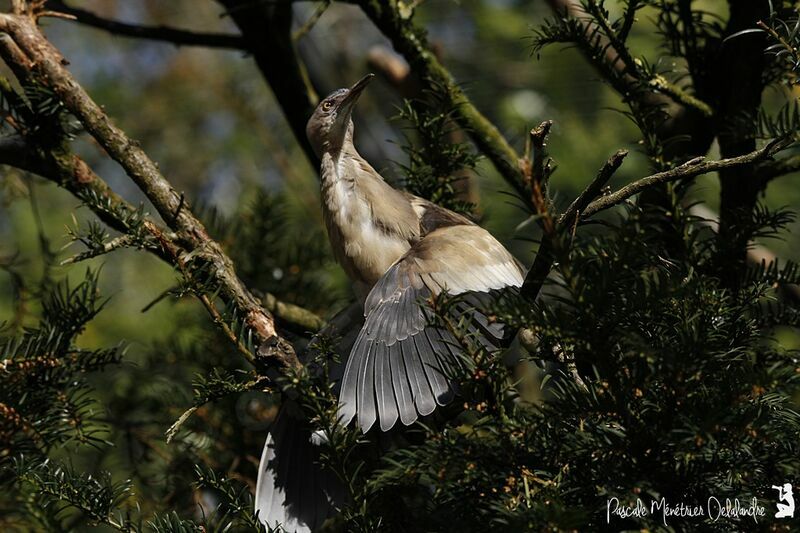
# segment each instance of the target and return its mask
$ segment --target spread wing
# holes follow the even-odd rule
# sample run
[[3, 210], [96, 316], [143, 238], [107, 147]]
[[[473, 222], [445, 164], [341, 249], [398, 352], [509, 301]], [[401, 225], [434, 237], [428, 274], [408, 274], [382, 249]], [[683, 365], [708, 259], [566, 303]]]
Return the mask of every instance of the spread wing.
[[[365, 432], [378, 420], [383, 431], [387, 431], [399, 420], [406, 425], [413, 423], [420, 415], [428, 415], [439, 405], [447, 404], [453, 398], [453, 388], [447, 377], [457, 362], [456, 341], [449, 332], [429, 325], [420, 303], [444, 291], [453, 295], [468, 293], [486, 293], [495, 289], [522, 286], [523, 273], [518, 263], [502, 245], [485, 230], [471, 223], [436, 228], [420, 240], [386, 272], [370, 292], [365, 303], [365, 323], [356, 340], [346, 366], [340, 393], [340, 417], [346, 425], [357, 415], [359, 427]], [[502, 337], [502, 326], [490, 323], [477, 313], [472, 327], [485, 339]]]

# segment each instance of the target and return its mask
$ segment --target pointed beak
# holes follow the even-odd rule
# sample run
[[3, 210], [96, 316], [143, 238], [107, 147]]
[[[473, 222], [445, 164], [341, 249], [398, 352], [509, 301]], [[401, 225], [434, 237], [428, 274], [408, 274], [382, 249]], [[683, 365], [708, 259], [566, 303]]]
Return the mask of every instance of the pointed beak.
[[359, 80], [350, 88], [348, 93], [341, 102], [340, 107], [350, 113], [353, 107], [363, 91], [376, 75], [370, 73]]

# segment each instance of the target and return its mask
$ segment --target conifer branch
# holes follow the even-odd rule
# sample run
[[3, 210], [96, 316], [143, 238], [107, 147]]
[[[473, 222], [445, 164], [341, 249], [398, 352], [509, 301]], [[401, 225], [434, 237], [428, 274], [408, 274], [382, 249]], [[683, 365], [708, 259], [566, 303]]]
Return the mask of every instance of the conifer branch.
[[[620, 33], [615, 32], [599, 5], [593, 0], [588, 3], [590, 13], [586, 12], [580, 4], [572, 0], [546, 0], [553, 11], [565, 20], [574, 19], [580, 30], [574, 37], [582, 52], [587, 59], [620, 95], [636, 100], [648, 106], [664, 104], [665, 100], [657, 95], [662, 94], [675, 103], [698, 112], [705, 118], [713, 117], [713, 110], [709, 104], [657, 74], [649, 78], [643, 78], [637, 70], [636, 62], [628, 50], [625, 42], [632, 23], [638, 2], [628, 8]], [[657, 92], [641, 90], [643, 84]]]
[[481, 152], [485, 154], [508, 184], [524, 199], [530, 194], [525, 189], [524, 181], [518, 165], [519, 155], [491, 121], [477, 109], [453, 78], [452, 74], [442, 65], [430, 48], [423, 32], [412, 23], [413, 10], [397, 0], [384, 1], [374, 0], [351, 0], [358, 5], [375, 25], [392, 43], [396, 51], [404, 56], [423, 84], [438, 94], [442, 91], [454, 108], [453, 118], [469, 135]]
[[[565, 251], [559, 248], [559, 230], [569, 228], [599, 212], [615, 206], [651, 187], [693, 177], [727, 168], [739, 167], [763, 161], [792, 144], [793, 140], [784, 138], [773, 141], [758, 150], [742, 156], [714, 161], [706, 161], [701, 157], [693, 159], [675, 168], [639, 179], [609, 194], [601, 196], [603, 188], [619, 167], [627, 154], [627, 150], [620, 150], [607, 161], [594, 179], [558, 218], [556, 224], [548, 223], [543, 224], [544, 235], [536, 258], [523, 283], [521, 293], [533, 301], [537, 297], [556, 259], [556, 255]], [[532, 137], [542, 136], [538, 142], [543, 143], [549, 127], [540, 127], [532, 131]], [[547, 221], [550, 216], [549, 211], [541, 211], [537, 207], [537, 214]], [[539, 165], [535, 163], [528, 167], [531, 173]], [[533, 201], [537, 206], [541, 202]]]
[[786, 158], [763, 162], [756, 167], [756, 174], [761, 183], [765, 186], [772, 180], [782, 176], [800, 171], [800, 154]]
[[[32, 79], [58, 96], [67, 110], [73, 114], [113, 159], [117, 161], [155, 207], [161, 216], [177, 234], [178, 244], [190, 254], [201, 258], [211, 265], [209, 272], [218, 284], [221, 298], [243, 312], [243, 321], [253, 333], [257, 344], [266, 348], [259, 350], [259, 354], [285, 367], [299, 366], [293, 347], [276, 332], [273, 316], [262, 307], [237, 276], [232, 263], [219, 244], [210, 238], [203, 225], [194, 215], [183, 199], [160, 172], [157, 166], [134, 141], [112, 123], [109, 117], [91, 98], [65, 67], [67, 62], [36, 27], [36, 17], [32, 15], [0, 14], [0, 30], [8, 35], [13, 47], [0, 47], [0, 54], [20, 77]], [[17, 50], [21, 53], [8, 53], [9, 49]], [[79, 169], [88, 169], [84, 163]]]
[[[134, 243], [136, 239], [130, 234], [131, 228], [120, 218], [113, 214], [117, 212], [134, 213], [138, 210], [120, 197], [77, 155], [71, 154], [67, 157], [58, 157], [50, 161], [43, 160], [21, 136], [0, 137], [0, 164], [14, 167], [40, 176], [66, 189], [79, 199], [92, 198], [102, 199], [103, 210], [93, 203], [86, 203], [96, 216], [110, 227], [123, 234], [102, 245], [101, 249], [79, 253], [64, 260], [61, 264], [72, 264]], [[271, 294], [266, 294], [261, 301], [264, 308], [282, 322], [296, 326], [306, 332], [317, 332], [325, 325], [325, 321], [314, 313], [297, 305], [281, 301]], [[186, 253], [174, 244], [172, 236], [167, 236], [164, 229], [150, 219], [144, 219], [144, 224], [150, 234], [159, 237], [160, 246], [148, 246], [144, 248], [175, 268], [180, 255]], [[209, 302], [201, 301], [216, 322], [223, 324], [216, 309], [212, 314]], [[249, 361], [253, 358], [240, 346], [237, 338], [237, 346]], [[226, 336], [236, 339], [229, 327]]]
[[[221, 49], [248, 50], [243, 36], [231, 34], [196, 32], [164, 26], [148, 26], [126, 23], [101, 17], [90, 11], [73, 7], [60, 0], [49, 0], [48, 6], [57, 12], [68, 16], [79, 24], [103, 30], [111, 34], [128, 37], [167, 42], [179, 46], [187, 45]], [[48, 16], [54, 16], [51, 12]]]
[[655, 185], [673, 182], [728, 168], [740, 167], [762, 161], [787, 147], [792, 141], [784, 139], [779, 139], [766, 145], [762, 148], [741, 156], [713, 161], [706, 161], [700, 156], [670, 170], [642, 178], [592, 202], [583, 212], [581, 216], [582, 219], [588, 218], [600, 211], [610, 208], [623, 202], [629, 198]]

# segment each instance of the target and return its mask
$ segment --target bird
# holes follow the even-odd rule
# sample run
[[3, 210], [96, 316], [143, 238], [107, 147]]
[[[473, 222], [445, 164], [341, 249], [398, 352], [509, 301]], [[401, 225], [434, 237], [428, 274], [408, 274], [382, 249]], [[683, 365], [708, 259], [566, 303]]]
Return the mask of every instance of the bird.
[[[382, 431], [389, 431], [398, 421], [407, 426], [453, 399], [454, 389], [446, 376], [457, 360], [451, 336], [439, 328], [429, 327], [426, 315], [417, 303], [444, 292], [453, 295], [468, 293], [484, 293], [509, 287], [520, 287], [525, 276], [521, 265], [489, 232], [465, 217], [427, 200], [394, 188], [356, 151], [352, 115], [356, 102], [374, 76], [369, 74], [350, 87], [335, 91], [321, 101], [307, 123], [306, 132], [310, 144], [321, 161], [320, 168], [323, 214], [334, 255], [361, 294], [366, 293], [364, 311], [365, 323], [350, 353], [345, 369], [339, 397], [341, 422], [347, 425], [354, 417], [365, 434], [377, 421]], [[498, 334], [501, 328], [482, 320], [482, 333]]]
[[[405, 191], [393, 188], [355, 148], [353, 111], [361, 95], [375, 75], [369, 73], [351, 86], [334, 91], [319, 102], [307, 123], [306, 136], [320, 162], [320, 179], [323, 216], [333, 254], [353, 284], [355, 292], [363, 306], [363, 324], [349, 350], [339, 388], [339, 422], [346, 426], [354, 420], [364, 434], [376, 426], [385, 433], [400, 423], [407, 426], [453, 400], [457, 386], [453, 377], [460, 360], [457, 340], [449, 330], [431, 322], [431, 300], [443, 293], [464, 298], [454, 306], [459, 317], [468, 316], [469, 332], [487, 347], [497, 347], [507, 335], [502, 324], [489, 321], [477, 308], [484, 297], [494, 291], [520, 288], [525, 275], [521, 264], [490, 233], [466, 217]], [[267, 445], [262, 459], [257, 486], [256, 507], [277, 515], [269, 524], [285, 521], [300, 531], [308, 531], [297, 519], [298, 502], [290, 500], [289, 493], [302, 494], [303, 490], [282, 488], [273, 471], [287, 466], [291, 449], [284, 450], [273, 440], [268, 454]], [[323, 482], [324, 472], [317, 471], [314, 486], [325, 490], [329, 503], [335, 499], [336, 488]], [[284, 421], [278, 428], [285, 433], [289, 427]], [[320, 516], [304, 524], [317, 523], [324, 517]], [[319, 501], [318, 497], [308, 496], [308, 501]]]

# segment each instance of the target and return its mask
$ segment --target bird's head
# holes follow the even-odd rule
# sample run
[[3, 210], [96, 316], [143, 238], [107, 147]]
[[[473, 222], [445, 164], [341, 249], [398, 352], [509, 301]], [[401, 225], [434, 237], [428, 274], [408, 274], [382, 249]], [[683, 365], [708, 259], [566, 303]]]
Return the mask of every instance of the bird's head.
[[351, 115], [356, 102], [362, 92], [373, 78], [375, 74], [367, 74], [351, 87], [336, 90], [321, 101], [308, 121], [306, 128], [306, 136], [319, 157], [327, 151], [337, 150], [341, 148], [348, 136], [352, 137], [352, 124]]

